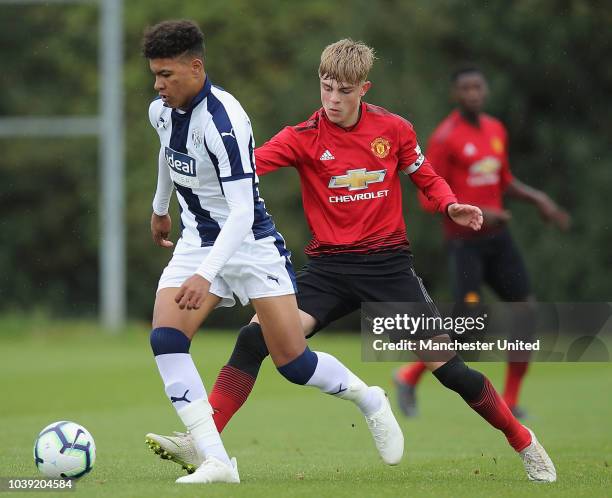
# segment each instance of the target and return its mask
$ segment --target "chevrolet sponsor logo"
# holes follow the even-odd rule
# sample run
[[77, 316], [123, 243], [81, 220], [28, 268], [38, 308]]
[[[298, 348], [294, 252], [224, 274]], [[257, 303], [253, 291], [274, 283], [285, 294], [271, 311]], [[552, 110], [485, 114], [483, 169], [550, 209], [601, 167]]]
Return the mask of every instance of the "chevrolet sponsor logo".
[[500, 160], [494, 157], [488, 156], [479, 161], [472, 164], [469, 168], [469, 174], [486, 174], [495, 173], [501, 169], [501, 164]]
[[388, 196], [389, 190], [380, 190], [373, 192], [362, 192], [354, 194], [350, 194], [338, 196], [330, 196], [328, 200], [331, 204], [340, 203], [344, 203], [369, 200], [386, 197]]
[[382, 182], [384, 180], [386, 173], [385, 169], [373, 171], [369, 171], [365, 168], [348, 170], [345, 175], [332, 176], [329, 183], [329, 188], [348, 188], [348, 191], [368, 189], [369, 184]]

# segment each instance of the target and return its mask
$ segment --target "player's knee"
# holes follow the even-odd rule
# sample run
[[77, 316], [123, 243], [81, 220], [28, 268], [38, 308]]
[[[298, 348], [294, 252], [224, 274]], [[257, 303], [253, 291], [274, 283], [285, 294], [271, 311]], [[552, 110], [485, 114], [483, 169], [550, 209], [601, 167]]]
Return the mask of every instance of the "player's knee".
[[456, 392], [468, 402], [472, 401], [478, 398], [484, 388], [485, 378], [480, 372], [470, 369], [458, 355], [457, 355], [433, 372], [434, 376], [446, 387]]
[[303, 353], [288, 363], [280, 367], [276, 368], [286, 379], [295, 384], [304, 385], [311, 379], [315, 371], [318, 361], [318, 356], [307, 347], [306, 347]]
[[244, 350], [248, 350], [259, 357], [263, 360], [269, 353], [266, 345], [261, 327], [259, 323], [253, 322], [241, 328], [237, 338], [236, 347]]
[[239, 333], [231, 356], [227, 364], [246, 373], [254, 377], [257, 377], [261, 364], [269, 353], [266, 345], [260, 325], [254, 322], [242, 327]]
[[164, 354], [181, 353], [188, 353], [190, 346], [190, 340], [184, 333], [177, 329], [170, 327], [160, 327], [153, 329], [150, 335], [150, 342], [153, 353], [156, 356]]

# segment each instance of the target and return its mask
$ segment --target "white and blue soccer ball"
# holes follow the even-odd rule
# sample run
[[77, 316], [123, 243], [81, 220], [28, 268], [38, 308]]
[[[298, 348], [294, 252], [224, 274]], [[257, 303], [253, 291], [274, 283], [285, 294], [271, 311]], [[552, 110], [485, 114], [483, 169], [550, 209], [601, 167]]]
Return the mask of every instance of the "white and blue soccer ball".
[[34, 457], [37, 468], [46, 476], [51, 478], [78, 479], [92, 470], [96, 458], [96, 450], [94, 440], [90, 433], [81, 425], [68, 421], [58, 421], [47, 426], [39, 434], [34, 445]]

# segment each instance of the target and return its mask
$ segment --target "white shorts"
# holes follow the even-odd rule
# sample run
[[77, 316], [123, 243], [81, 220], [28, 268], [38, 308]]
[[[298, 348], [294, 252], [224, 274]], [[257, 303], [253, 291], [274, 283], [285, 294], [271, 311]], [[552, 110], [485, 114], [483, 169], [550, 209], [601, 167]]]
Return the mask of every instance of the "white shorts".
[[[272, 235], [258, 240], [245, 240], [220, 271], [211, 284], [209, 292], [221, 298], [217, 307], [230, 307], [235, 304], [234, 293], [243, 305], [247, 305], [251, 298], [269, 297], [296, 294], [295, 274], [290, 259], [290, 253], [286, 248], [282, 236], [277, 232], [276, 236]], [[197, 269], [213, 247], [200, 247], [186, 244], [181, 237], [176, 245], [172, 258], [162, 273], [158, 285], [158, 290], [165, 288], [178, 288], [190, 277], [194, 275]]]

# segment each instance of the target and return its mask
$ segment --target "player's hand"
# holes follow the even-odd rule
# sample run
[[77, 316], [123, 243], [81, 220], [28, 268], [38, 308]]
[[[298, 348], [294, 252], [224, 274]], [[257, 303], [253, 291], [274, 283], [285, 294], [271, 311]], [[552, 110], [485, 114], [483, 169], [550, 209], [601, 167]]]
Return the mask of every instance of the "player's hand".
[[161, 216], [153, 213], [151, 219], [151, 229], [152, 237], [156, 245], [166, 248], [172, 248], [174, 244], [168, 239], [171, 229], [172, 224], [170, 215], [168, 214]]
[[210, 286], [210, 282], [203, 277], [197, 274], [194, 274], [182, 284], [175, 297], [175, 301], [179, 306], [180, 309], [195, 310], [199, 309], [208, 294]]
[[537, 206], [540, 212], [540, 214], [545, 221], [554, 223], [558, 228], [564, 231], [568, 230], [571, 224], [571, 218], [569, 214], [555, 203], [548, 195], [544, 194], [538, 199]]
[[479, 207], [467, 204], [453, 203], [447, 209], [448, 215], [454, 222], [462, 226], [469, 227], [476, 231], [481, 229], [483, 222], [483, 214]]
[[482, 209], [483, 215], [483, 222], [484, 226], [491, 228], [499, 227], [505, 225], [512, 217], [510, 212], [506, 210], [501, 210], [495, 209], [486, 208]]

